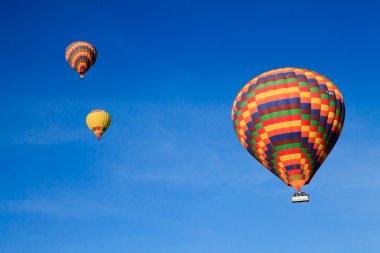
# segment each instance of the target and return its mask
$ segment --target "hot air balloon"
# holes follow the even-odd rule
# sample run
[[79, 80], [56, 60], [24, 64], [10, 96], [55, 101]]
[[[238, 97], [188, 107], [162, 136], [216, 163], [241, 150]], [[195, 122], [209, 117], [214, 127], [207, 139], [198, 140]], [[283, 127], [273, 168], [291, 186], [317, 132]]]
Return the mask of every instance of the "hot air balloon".
[[[345, 113], [345, 108], [342, 95], [338, 88], [326, 77], [314, 71], [297, 68], [282, 68], [266, 72], [249, 81], [239, 92], [233, 104], [232, 111], [233, 126], [238, 139], [247, 151], [260, 163], [274, 174], [286, 184], [293, 187], [298, 191], [305, 185], [309, 183], [336, 143], [343, 128]], [[292, 198], [293, 202], [309, 201], [308, 193], [297, 192]]]
[[86, 122], [89, 128], [98, 138], [99, 141], [104, 133], [109, 127], [111, 122], [111, 118], [109, 114], [106, 111], [102, 110], [94, 110], [87, 115]]
[[95, 47], [91, 44], [87, 42], [79, 41], [70, 44], [66, 49], [66, 59], [70, 66], [79, 73], [80, 77], [80, 78], [84, 78], [84, 74], [94, 65], [97, 58], [97, 52]]

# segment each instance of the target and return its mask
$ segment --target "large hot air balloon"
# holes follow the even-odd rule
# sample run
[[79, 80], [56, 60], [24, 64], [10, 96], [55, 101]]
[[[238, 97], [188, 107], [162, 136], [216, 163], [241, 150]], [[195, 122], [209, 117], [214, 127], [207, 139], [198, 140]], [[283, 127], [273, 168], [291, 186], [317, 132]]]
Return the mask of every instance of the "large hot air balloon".
[[[336, 143], [343, 127], [345, 112], [343, 97], [337, 86], [324, 76], [314, 71], [297, 68], [282, 68], [266, 72], [254, 78], [241, 89], [233, 103], [232, 112], [233, 127], [239, 140], [246, 150], [259, 162], [288, 185], [293, 187], [299, 192], [304, 185], [309, 183]], [[297, 193], [295, 197], [303, 198]]]
[[94, 110], [87, 115], [86, 122], [89, 128], [98, 138], [99, 141], [104, 133], [109, 127], [111, 122], [111, 118], [109, 114], [103, 110]]
[[94, 65], [97, 58], [97, 52], [95, 47], [91, 44], [87, 42], [79, 41], [70, 44], [66, 49], [66, 59], [70, 66], [79, 73], [80, 77], [80, 78], [84, 78], [84, 74]]

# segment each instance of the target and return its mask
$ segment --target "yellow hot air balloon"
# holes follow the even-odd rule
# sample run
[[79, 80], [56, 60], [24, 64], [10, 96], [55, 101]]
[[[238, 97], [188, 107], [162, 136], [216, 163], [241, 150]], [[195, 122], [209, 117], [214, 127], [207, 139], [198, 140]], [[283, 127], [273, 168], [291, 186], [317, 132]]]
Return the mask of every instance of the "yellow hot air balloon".
[[111, 118], [109, 114], [106, 111], [102, 110], [94, 110], [87, 115], [86, 122], [89, 128], [98, 138], [98, 140], [100, 140], [105, 131], [109, 128], [111, 122]]

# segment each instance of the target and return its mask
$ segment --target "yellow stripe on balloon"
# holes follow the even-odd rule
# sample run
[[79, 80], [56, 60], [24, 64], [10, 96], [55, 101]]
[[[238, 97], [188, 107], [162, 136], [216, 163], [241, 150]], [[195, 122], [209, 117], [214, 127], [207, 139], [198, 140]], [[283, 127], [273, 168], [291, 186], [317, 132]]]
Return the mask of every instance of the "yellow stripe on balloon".
[[294, 127], [301, 126], [301, 120], [295, 120], [293, 121], [287, 121], [279, 123], [272, 124], [267, 126], [265, 126], [265, 128], [267, 132], [280, 129], [291, 127]]
[[286, 95], [290, 93], [299, 92], [299, 87], [291, 87], [287, 88], [282, 88], [274, 90], [269, 90], [267, 91], [256, 95], [256, 100], [261, 100], [259, 99], [267, 98], [271, 96], [284, 95]]

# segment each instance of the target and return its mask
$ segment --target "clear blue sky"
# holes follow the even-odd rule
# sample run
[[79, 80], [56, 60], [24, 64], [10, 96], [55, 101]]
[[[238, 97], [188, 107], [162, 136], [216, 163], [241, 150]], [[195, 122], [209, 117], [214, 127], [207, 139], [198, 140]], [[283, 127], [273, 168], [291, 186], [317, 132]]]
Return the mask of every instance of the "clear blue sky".
[[[236, 253], [321, 252], [348, 253], [355, 252], [378, 253], [380, 233], [379, 117], [380, 21], [378, 1], [230, 1], [195, 0], [191, 1], [25, 1], [2, 0], [0, 6], [0, 87], [0, 253], [126, 253]], [[268, 69], [291, 66], [313, 69], [327, 76], [340, 88], [345, 98], [347, 113], [343, 132], [335, 148], [309, 185], [303, 189], [311, 194], [311, 203], [299, 205], [290, 204], [290, 197], [293, 190], [267, 171], [246, 152], [234, 134], [230, 117], [231, 106], [238, 91], [250, 79]], [[98, 61], [82, 81], [68, 65], [64, 56], [66, 46], [77, 39], [92, 42], [98, 48]], [[113, 123], [101, 142], [86, 128], [85, 119], [88, 112], [98, 108], [109, 111]]]

